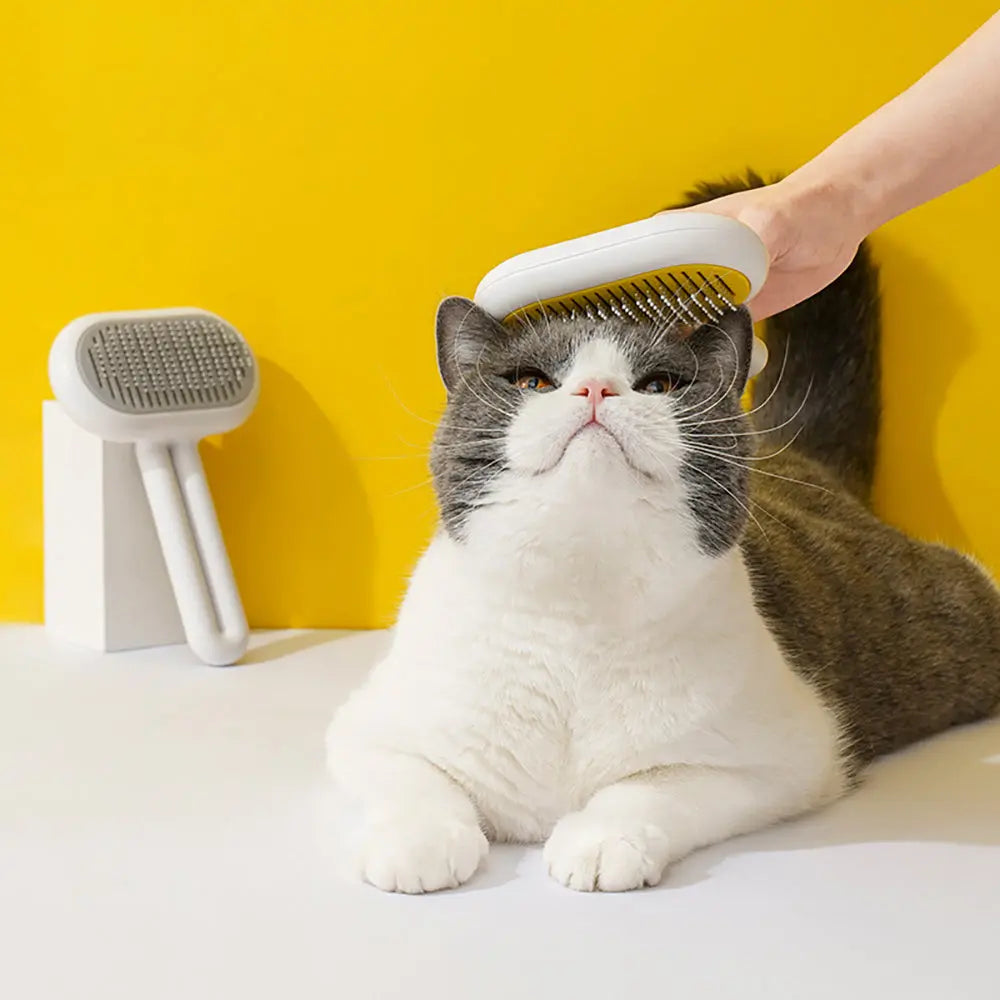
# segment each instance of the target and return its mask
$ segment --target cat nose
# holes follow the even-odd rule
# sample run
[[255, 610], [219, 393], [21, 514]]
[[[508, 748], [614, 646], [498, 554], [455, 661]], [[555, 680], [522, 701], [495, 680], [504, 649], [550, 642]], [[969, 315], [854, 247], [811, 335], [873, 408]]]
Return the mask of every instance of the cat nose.
[[619, 395], [612, 386], [610, 381], [602, 379], [588, 379], [581, 383], [577, 390], [573, 392], [574, 395], [583, 396], [588, 398], [594, 403], [604, 398]]

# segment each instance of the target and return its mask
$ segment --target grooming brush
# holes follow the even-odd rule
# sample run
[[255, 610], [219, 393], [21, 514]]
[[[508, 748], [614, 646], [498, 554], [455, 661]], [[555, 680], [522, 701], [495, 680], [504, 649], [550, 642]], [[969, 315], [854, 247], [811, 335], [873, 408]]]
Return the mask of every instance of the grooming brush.
[[197, 448], [198, 439], [234, 429], [246, 419], [255, 403], [260, 389], [256, 362], [244, 338], [223, 319], [201, 309], [162, 309], [94, 314], [75, 319], [57, 335], [49, 356], [49, 377], [56, 398], [74, 423], [105, 440], [134, 443], [138, 464], [186, 637], [193, 652], [207, 664], [232, 664], [246, 652], [248, 627]]
[[[523, 253], [497, 266], [481, 280], [473, 300], [489, 314], [508, 324], [544, 319], [565, 321], [585, 317], [596, 320], [616, 318], [639, 323], [677, 324], [683, 327], [711, 323], [751, 299], [760, 289], [768, 271], [768, 254], [757, 233], [734, 219], [708, 213], [682, 212], [663, 214], [593, 234]], [[750, 374], [755, 376], [767, 362], [766, 346], [755, 337]]]

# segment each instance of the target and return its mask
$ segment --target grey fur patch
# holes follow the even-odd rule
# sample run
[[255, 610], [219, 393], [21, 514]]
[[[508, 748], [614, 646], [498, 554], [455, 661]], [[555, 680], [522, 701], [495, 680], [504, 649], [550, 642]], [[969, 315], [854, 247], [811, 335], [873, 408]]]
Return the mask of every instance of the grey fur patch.
[[468, 300], [452, 296], [439, 305], [436, 322], [438, 367], [448, 392], [447, 408], [436, 430], [431, 450], [430, 465], [443, 526], [454, 538], [462, 538], [468, 514], [477, 506], [487, 502], [489, 487], [497, 475], [505, 471], [504, 442], [508, 426], [516, 410], [517, 392], [501, 374], [509, 370], [507, 333], [502, 326]]
[[688, 342], [699, 361], [699, 377], [682, 395], [684, 409], [680, 415], [681, 433], [686, 446], [681, 473], [687, 486], [689, 507], [697, 523], [699, 545], [707, 555], [720, 556], [737, 542], [745, 526], [749, 511], [745, 499], [748, 476], [746, 459], [751, 449], [750, 438], [741, 432], [745, 424], [740, 402], [748, 375], [753, 333], [749, 314], [742, 309], [721, 318], [718, 326], [707, 325], [693, 333]]

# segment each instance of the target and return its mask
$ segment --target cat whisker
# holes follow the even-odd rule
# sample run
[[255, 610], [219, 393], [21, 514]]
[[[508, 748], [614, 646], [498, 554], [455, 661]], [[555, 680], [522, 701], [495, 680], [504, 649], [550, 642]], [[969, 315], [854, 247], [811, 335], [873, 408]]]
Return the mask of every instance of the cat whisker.
[[[768, 539], [767, 533], [754, 514], [749, 505], [721, 482], [699, 467], [692, 467], [696, 475], [706, 479], [721, 489], [739, 505], [754, 522], [766, 540]], [[677, 456], [671, 455], [672, 458], [677, 462]], [[749, 496], [745, 499], [753, 503]]]
[[690, 447], [689, 450], [728, 464], [739, 466], [748, 472], [812, 488], [828, 494], [833, 495], [832, 491], [816, 483], [800, 480], [777, 473], [744, 464], [743, 460], [737, 459], [732, 456], [717, 452]]
[[438, 444], [424, 454], [429, 457], [436, 453], [453, 455], [460, 457], [463, 452], [468, 453], [469, 457], [474, 457], [477, 450], [487, 447], [494, 447], [500, 442], [496, 439], [481, 441], [467, 441], [450, 444]]
[[[743, 500], [717, 479], [699, 467], [692, 467], [695, 474], [704, 478], [716, 485], [739, 505], [748, 515], [760, 531], [765, 540], [769, 541], [767, 533], [754, 514], [751, 508], [756, 507], [777, 522], [783, 524], [781, 520], [777, 518], [761, 504], [748, 495]], [[652, 456], [648, 456], [660, 469], [662, 478], [671, 480], [675, 478], [671, 471], [666, 466], [662, 459]], [[675, 453], [669, 452], [669, 458], [677, 464], [681, 460]]]
[[[465, 485], [478, 476], [483, 475], [488, 469], [499, 467], [505, 467], [506, 463], [506, 457], [502, 456], [487, 463], [481, 463], [469, 473], [461, 479], [456, 482], [449, 482], [447, 485], [451, 488], [457, 489]], [[491, 478], [493, 482], [498, 476]]]
[[[716, 437], [720, 438], [754, 436], [772, 433], [785, 427], [794, 422], [802, 412], [808, 400], [812, 385], [811, 381], [802, 399], [792, 414], [779, 424], [765, 428], [754, 428], [744, 431], [735, 431], [720, 433], [698, 434], [697, 430], [690, 435], [705, 439]], [[693, 427], [697, 428], [702, 425], [696, 423]], [[739, 419], [741, 415], [737, 415], [734, 419]]]
[[[515, 409], [512, 407], [508, 409], [491, 402], [485, 398], [473, 388], [472, 384], [460, 373], [462, 381], [468, 391], [484, 406], [491, 410], [500, 414], [504, 417], [509, 418], [514, 415]], [[480, 384], [486, 385], [480, 376]]]
[[[694, 429], [683, 431], [686, 437], [694, 441], [717, 440], [733, 440], [743, 437], [749, 437], [770, 434], [787, 426], [795, 421], [804, 408], [808, 398], [810, 386], [795, 411], [781, 423], [772, 427], [739, 431], [713, 432], [706, 434], [700, 433], [698, 429], [699, 425], [694, 425]], [[806, 426], [801, 424], [795, 431], [789, 442], [775, 454], [779, 454], [792, 442], [797, 439]]]
[[[724, 387], [722, 377], [717, 386], [713, 388], [707, 398], [701, 400], [688, 407], [681, 407], [675, 419], [690, 421], [710, 411], [727, 398], [735, 383], [735, 373], [729, 385]], [[678, 403], [683, 401], [678, 397]]]
[[398, 406], [410, 417], [430, 426], [436, 428], [439, 424], [440, 420], [432, 420], [422, 416], [413, 411], [402, 399], [393, 384], [387, 373], [383, 369], [382, 373], [383, 379]]
[[433, 477], [428, 477], [422, 481], [389, 494], [388, 493], [389, 498], [395, 498], [405, 494], [413, 492], [431, 485], [433, 481]]
[[[769, 461], [779, 456], [789, 448], [792, 447], [804, 429], [801, 425], [789, 439], [777, 449], [764, 455], [757, 454], [753, 454], [742, 456], [745, 461], [750, 462], [758, 462]], [[698, 447], [707, 447], [711, 448], [717, 446], [704, 446], [702, 445]], [[692, 437], [697, 438], [694, 434]]]
[[[739, 431], [728, 431], [713, 432], [706, 434], [698, 434], [696, 430], [688, 432], [690, 436], [702, 439], [752, 437], [761, 436], [773, 433], [787, 426], [793, 422], [801, 411], [801, 406], [793, 415], [779, 424], [769, 427], [757, 428]], [[733, 420], [740, 420], [739, 415], [734, 415]], [[693, 426], [697, 428], [697, 423]]]
[[732, 376], [729, 384], [721, 394], [712, 402], [707, 407], [703, 406], [699, 409], [685, 411], [680, 414], [678, 418], [700, 418], [714, 409], [730, 396], [736, 384], [737, 377], [739, 373], [739, 351], [731, 335], [719, 326], [706, 324], [724, 335], [729, 342], [737, 363], [734, 367]]
[[[777, 391], [786, 372], [786, 367], [788, 356], [789, 343], [786, 339], [785, 350], [781, 368], [768, 396], [759, 404], [755, 404], [751, 409], [742, 413], [742, 416], [749, 418], [762, 409], [771, 401]], [[699, 423], [708, 424], [721, 421], [708, 420], [704, 420]], [[813, 384], [813, 379], [811, 379], [807, 388], [807, 396]], [[721, 418], [721, 420], [726, 420], [731, 418]]]
[[687, 350], [694, 357], [695, 366], [693, 375], [689, 384], [683, 388], [677, 399], [678, 405], [683, 404], [687, 394], [692, 391], [693, 386], [697, 383], [700, 372], [700, 358], [698, 354], [686, 339], [682, 342]]
[[[729, 384], [723, 388], [723, 382], [721, 378], [718, 386], [714, 389], [708, 399], [687, 408], [681, 408], [675, 418], [680, 422], [697, 422], [729, 398], [736, 384], [736, 380], [739, 370], [735, 365]], [[714, 327], [726, 336], [733, 348], [734, 354], [738, 354], [736, 346], [731, 336], [719, 327]], [[678, 403], [683, 401], [678, 397]]]
[[478, 433], [482, 432], [487, 433], [495, 433], [499, 435], [507, 434], [507, 428], [500, 425], [463, 425], [453, 423], [444, 418], [436, 425], [442, 428], [464, 432]]
[[[513, 416], [516, 408], [508, 405], [499, 406], [483, 397], [473, 386], [459, 365], [458, 373], [461, 380], [466, 389], [481, 403], [486, 407], [508, 419]], [[490, 393], [503, 404], [508, 403], [505, 399], [494, 392], [482, 376], [481, 363], [487, 346], [485, 342], [481, 347], [474, 364], [477, 379], [486, 391]]]

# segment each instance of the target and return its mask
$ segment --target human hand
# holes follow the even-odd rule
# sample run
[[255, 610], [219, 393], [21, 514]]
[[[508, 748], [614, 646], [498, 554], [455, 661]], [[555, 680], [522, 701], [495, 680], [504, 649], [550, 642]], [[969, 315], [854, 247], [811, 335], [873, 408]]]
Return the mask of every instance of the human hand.
[[836, 279], [850, 264], [867, 230], [850, 192], [830, 185], [814, 186], [798, 181], [794, 174], [774, 184], [738, 192], [681, 210], [713, 213], [731, 217], [747, 225], [759, 235], [769, 253], [770, 265], [765, 284], [748, 305], [754, 320], [760, 320], [790, 307], [816, 293]]

